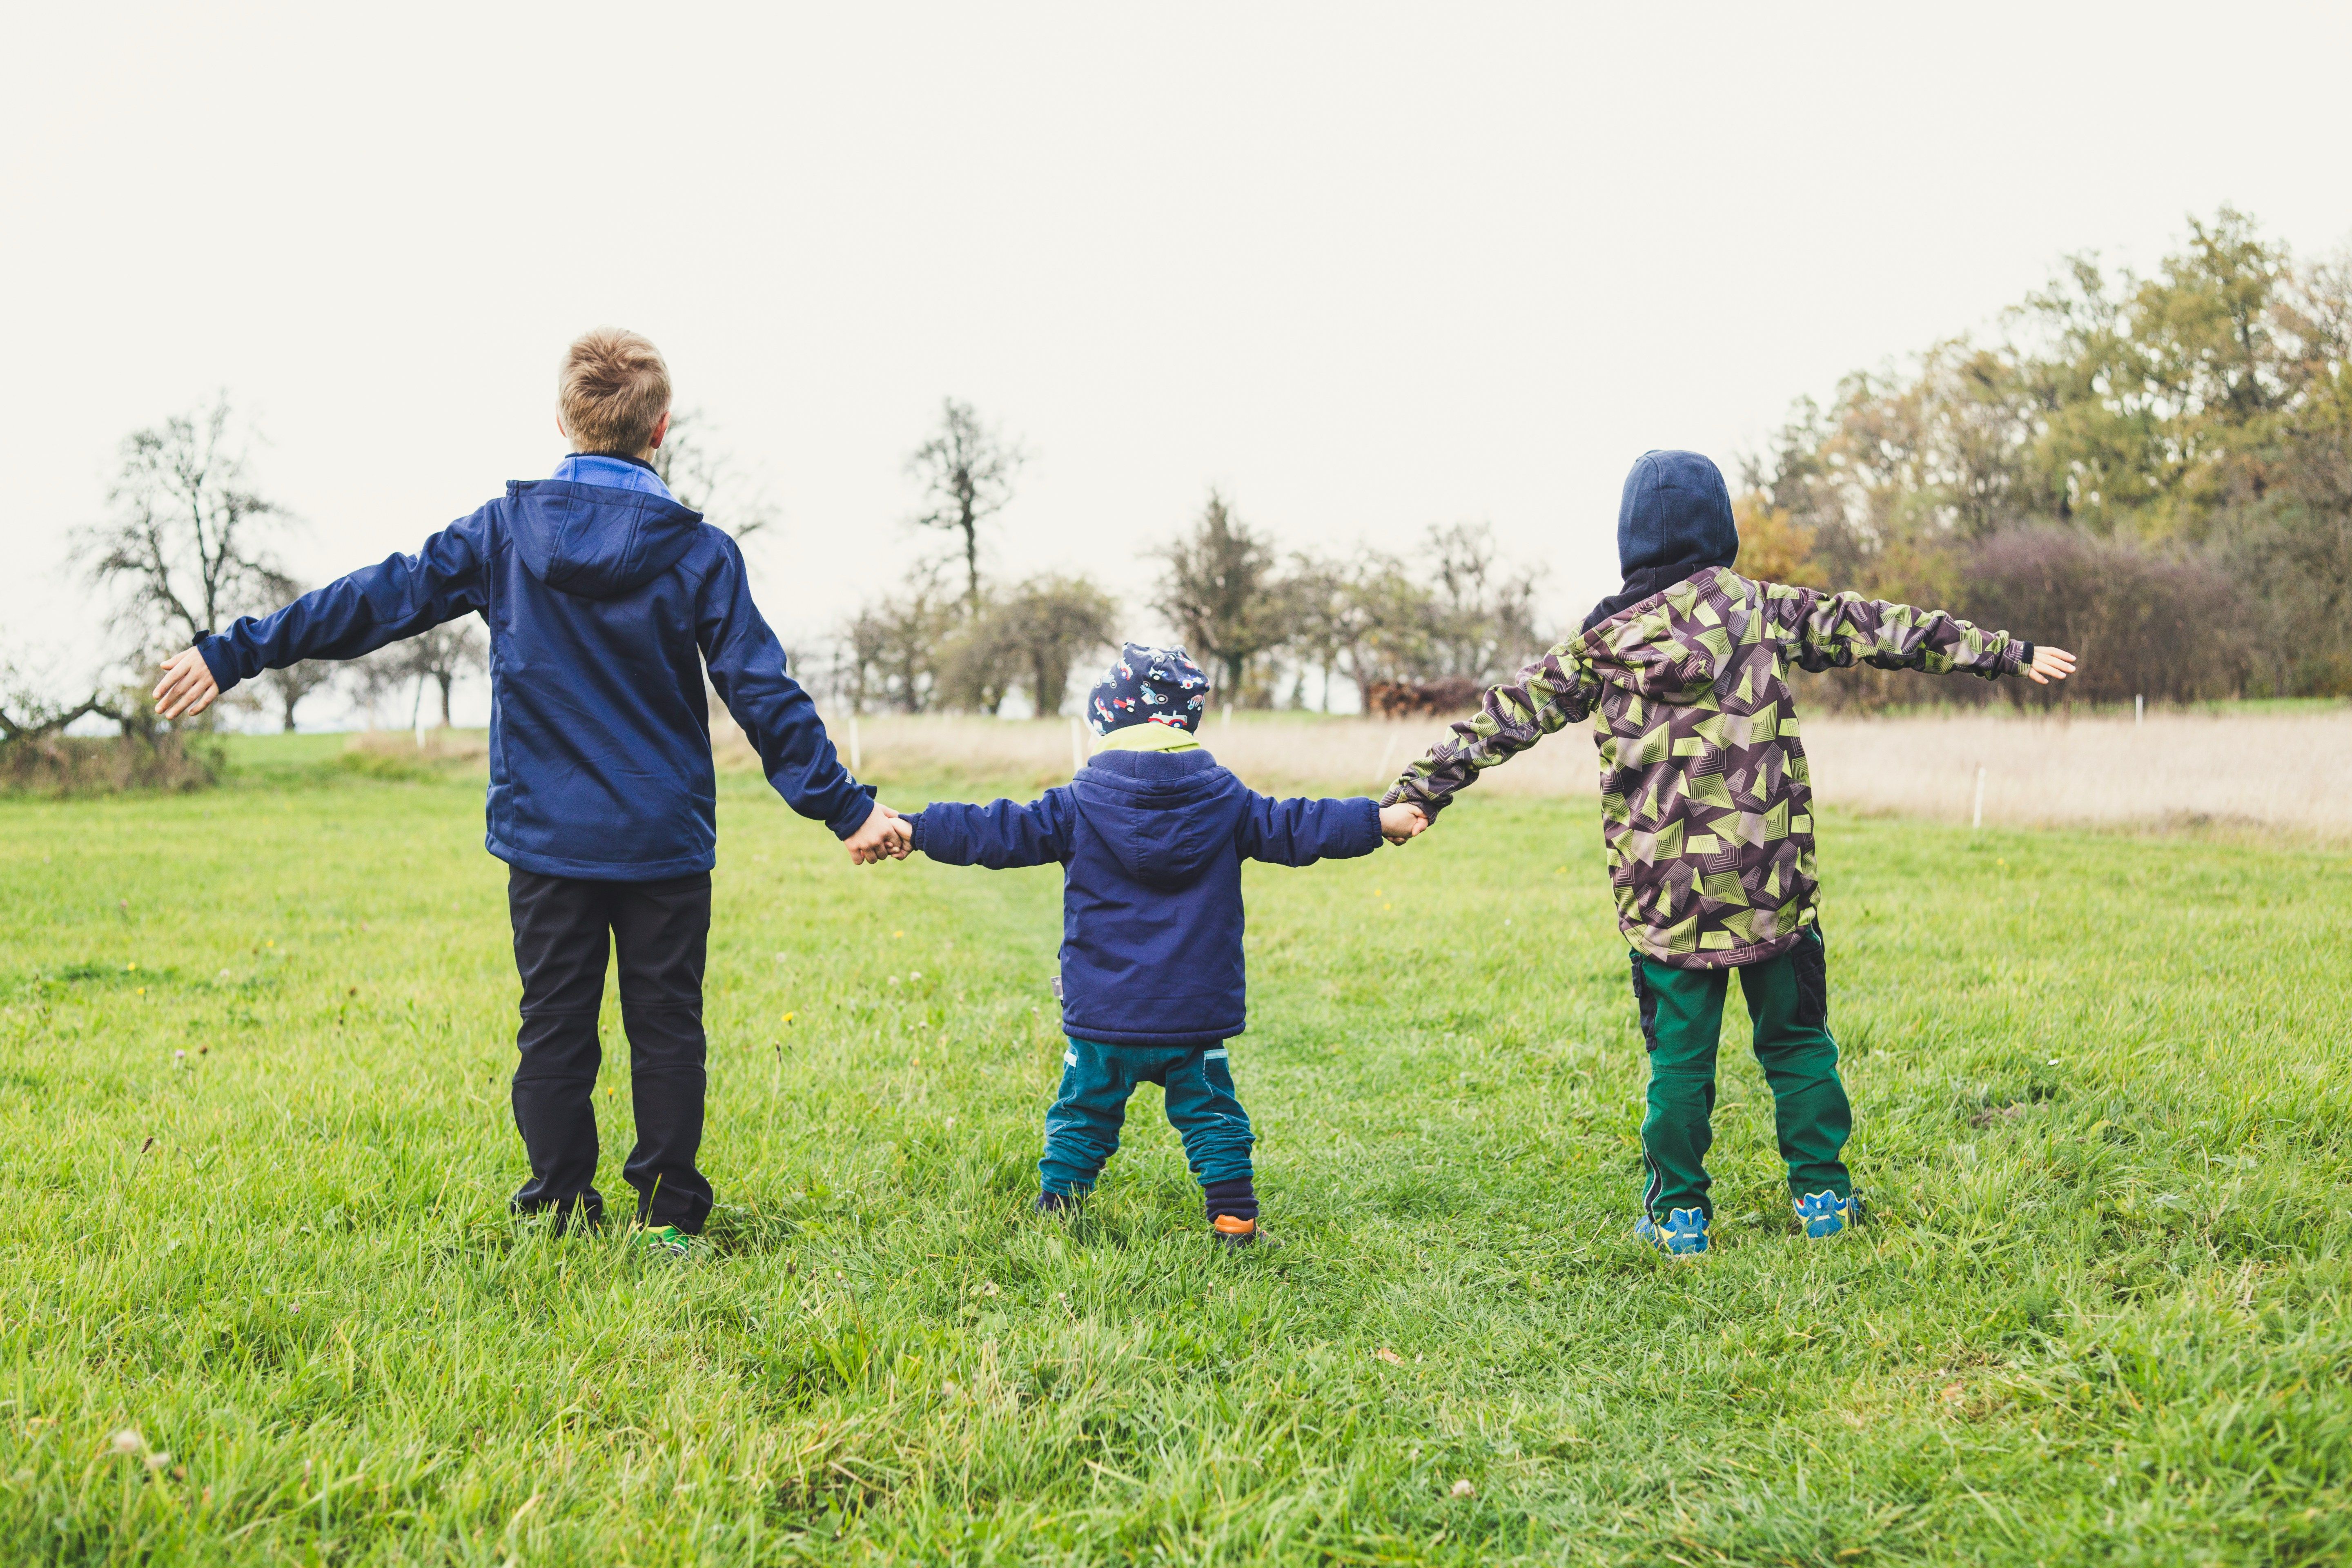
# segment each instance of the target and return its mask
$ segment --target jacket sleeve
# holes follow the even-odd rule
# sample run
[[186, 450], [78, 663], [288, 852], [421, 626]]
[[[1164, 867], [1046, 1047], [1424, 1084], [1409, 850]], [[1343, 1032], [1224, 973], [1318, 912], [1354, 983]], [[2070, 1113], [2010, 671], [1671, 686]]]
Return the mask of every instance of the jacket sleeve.
[[977, 865], [989, 868], [1007, 868], [1065, 861], [1069, 856], [1070, 807], [1066, 789], [1054, 789], [1036, 801], [1026, 805], [1002, 798], [985, 806], [956, 803], [936, 803], [908, 818], [913, 832], [913, 848], [932, 859], [953, 865]]
[[1474, 783], [1482, 772], [1536, 744], [1543, 736], [1587, 719], [1601, 692], [1601, 683], [1587, 659], [1575, 650], [1580, 639], [1570, 639], [1524, 668], [1514, 682], [1489, 689], [1483, 696], [1479, 712], [1451, 726], [1451, 735], [1411, 765], [1379, 802], [1383, 805], [1402, 803], [1418, 805], [1433, 819], [1455, 793]]
[[203, 637], [196, 646], [222, 691], [263, 672], [312, 658], [350, 659], [487, 606], [488, 509], [431, 535], [415, 555], [394, 555], [303, 595], [265, 618], [240, 617], [223, 634]]
[[1795, 664], [1810, 672], [1863, 663], [1889, 669], [1911, 668], [1932, 674], [1964, 672], [1988, 679], [2017, 673], [2021, 663], [2031, 659], [2031, 646], [2003, 631], [1989, 632], [1941, 611], [1921, 610], [1906, 605], [1869, 599], [1851, 591], [1835, 594], [1769, 584], [1765, 589], [1769, 621]]
[[856, 833], [874, 809], [872, 786], [860, 785], [841, 764], [811, 698], [787, 673], [785, 652], [751, 598], [741, 552], [733, 540], [713, 530], [720, 543], [719, 563], [698, 584], [697, 636], [714, 689], [751, 742], [772, 786], [798, 814], [822, 821], [841, 838]]
[[1368, 797], [1313, 799], [1302, 798], [1277, 799], [1254, 794], [1237, 833], [1237, 848], [1244, 857], [1279, 865], [1304, 867], [1322, 858], [1357, 858], [1372, 852], [1381, 842], [1377, 805]]

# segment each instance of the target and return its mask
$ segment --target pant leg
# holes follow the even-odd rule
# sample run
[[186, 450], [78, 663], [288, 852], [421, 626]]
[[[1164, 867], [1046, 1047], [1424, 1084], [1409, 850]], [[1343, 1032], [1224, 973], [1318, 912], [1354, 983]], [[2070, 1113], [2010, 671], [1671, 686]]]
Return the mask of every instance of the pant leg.
[[1645, 1214], [1662, 1223], [1675, 1208], [1696, 1208], [1711, 1219], [1710, 1182], [1703, 1163], [1712, 1142], [1711, 1115], [1716, 1095], [1716, 1066], [1726, 987], [1726, 972], [1684, 970], [1655, 963], [1636, 951], [1631, 955], [1633, 983], [1651, 1071], [1642, 1137], [1647, 1178], [1643, 1199]]
[[510, 1089], [514, 1121], [525, 1143], [531, 1177], [512, 1200], [518, 1213], [554, 1209], [562, 1219], [576, 1215], [593, 1225], [602, 1219], [603, 1203], [593, 1184], [600, 1150], [593, 1108], [593, 1087], [602, 1058], [596, 1028], [608, 956], [606, 884], [541, 875], [510, 868], [509, 901], [517, 968], [522, 983], [517, 1066]]
[[1234, 1091], [1225, 1046], [1192, 1048], [1166, 1064], [1161, 1077], [1167, 1117], [1181, 1139], [1192, 1174], [1204, 1187], [1253, 1178], [1252, 1153], [1254, 1136], [1249, 1120]]
[[705, 1119], [707, 1041], [702, 1020], [702, 994], [711, 902], [710, 876], [703, 873], [656, 881], [613, 884], [612, 907], [624, 1024], [630, 1043], [636, 1141], [625, 1167], [625, 1177], [636, 1192], [639, 1223], [699, 1233], [713, 1204], [713, 1192], [697, 1164]]
[[1072, 1037], [1066, 1041], [1061, 1089], [1046, 1118], [1044, 1153], [1039, 1165], [1042, 1191], [1060, 1196], [1088, 1190], [1118, 1146], [1127, 1104], [1138, 1081], [1129, 1069], [1132, 1065], [1119, 1047]]
[[1851, 1177], [1840, 1156], [1852, 1130], [1852, 1108], [1837, 1070], [1838, 1049], [1826, 1026], [1825, 944], [1816, 927], [1792, 951], [1767, 963], [1741, 969], [1742, 990], [1754, 1025], [1754, 1049], [1774, 1098], [1778, 1140], [1792, 1196], [1801, 1197], [1827, 1190], [1845, 1198], [1851, 1192]]

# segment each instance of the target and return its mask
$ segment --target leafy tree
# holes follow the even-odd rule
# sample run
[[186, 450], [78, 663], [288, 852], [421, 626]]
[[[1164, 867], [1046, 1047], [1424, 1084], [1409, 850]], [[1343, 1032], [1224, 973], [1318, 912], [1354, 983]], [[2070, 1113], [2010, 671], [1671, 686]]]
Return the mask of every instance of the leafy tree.
[[1221, 668], [1220, 690], [1227, 700], [1265, 702], [1266, 692], [1247, 683], [1253, 662], [1283, 644], [1289, 631], [1289, 610], [1272, 542], [1234, 517], [1224, 498], [1213, 489], [1196, 527], [1160, 552], [1167, 566], [1151, 604], [1177, 627], [1189, 652]]
[[1068, 691], [1072, 668], [1080, 658], [1118, 643], [1118, 601], [1087, 578], [1050, 574], [1029, 579], [1006, 598], [1000, 610], [1008, 628], [1004, 640], [1019, 662], [1035, 712], [1043, 718], [1060, 715]]

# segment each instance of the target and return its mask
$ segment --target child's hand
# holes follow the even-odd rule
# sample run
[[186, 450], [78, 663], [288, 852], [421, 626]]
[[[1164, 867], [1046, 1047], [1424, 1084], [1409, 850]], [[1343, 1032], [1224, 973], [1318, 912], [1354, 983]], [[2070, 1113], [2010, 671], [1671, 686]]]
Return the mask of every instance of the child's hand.
[[218, 696], [218, 687], [200, 652], [192, 647], [179, 653], [163, 666], [163, 676], [153, 691], [157, 714], [169, 721], [203, 712]]
[[1393, 846], [1401, 846], [1427, 829], [1431, 824], [1429, 818], [1418, 805], [1402, 803], [1381, 808], [1379, 815], [1381, 833], [1388, 843]]
[[904, 859], [912, 848], [912, 826], [894, 810], [877, 802], [864, 824], [844, 842], [854, 864], [873, 864], [884, 858]]
[[2074, 671], [2076, 662], [2074, 655], [2063, 649], [2040, 644], [2036, 647], [2034, 658], [2025, 671], [2036, 684], [2047, 685], [2055, 680], [2063, 680]]

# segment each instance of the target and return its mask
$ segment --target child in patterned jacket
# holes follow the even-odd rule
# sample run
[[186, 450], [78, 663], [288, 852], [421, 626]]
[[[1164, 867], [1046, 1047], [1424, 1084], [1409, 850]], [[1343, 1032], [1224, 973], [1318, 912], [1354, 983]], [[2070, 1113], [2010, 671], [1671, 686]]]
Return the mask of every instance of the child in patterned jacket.
[[908, 818], [913, 848], [938, 861], [997, 868], [1059, 862], [1065, 867], [1065, 930], [1057, 989], [1067, 1038], [1059, 1095], [1047, 1115], [1037, 1209], [1052, 1213], [1080, 1203], [1118, 1146], [1128, 1100], [1141, 1082], [1157, 1082], [1203, 1194], [1212, 1235], [1227, 1245], [1247, 1245], [1258, 1235], [1251, 1128], [1228, 1068], [1228, 1043], [1246, 1024], [1242, 860], [1294, 866], [1366, 854], [1419, 833], [1426, 819], [1408, 806], [1381, 811], [1370, 798], [1278, 800], [1252, 792], [1197, 742], [1209, 681], [1185, 652], [1131, 644], [1089, 696], [1088, 713], [1099, 739], [1093, 761], [1033, 804], [935, 804]]
[[1759, 1062], [1774, 1097], [1778, 1138], [1798, 1219], [1809, 1237], [1835, 1235], [1862, 1215], [1842, 1153], [1852, 1119], [1827, 1022], [1825, 950], [1817, 913], [1811, 790], [1787, 671], [1855, 665], [2054, 681], [2073, 672], [2072, 655], [1907, 605], [1750, 580], [1732, 571], [1739, 544], [1727, 487], [1714, 462], [1694, 452], [1651, 451], [1636, 462], [1623, 490], [1618, 531], [1624, 589], [1596, 605], [1580, 633], [1483, 698], [1481, 710], [1409, 768], [1383, 799], [1434, 815], [1485, 770], [1589, 715], [1598, 742], [1603, 842], [1651, 1069], [1642, 1138], [1647, 1178], [1636, 1235], [1673, 1255], [1706, 1252], [1713, 1213], [1706, 1168], [1727, 975], [1738, 971]]

